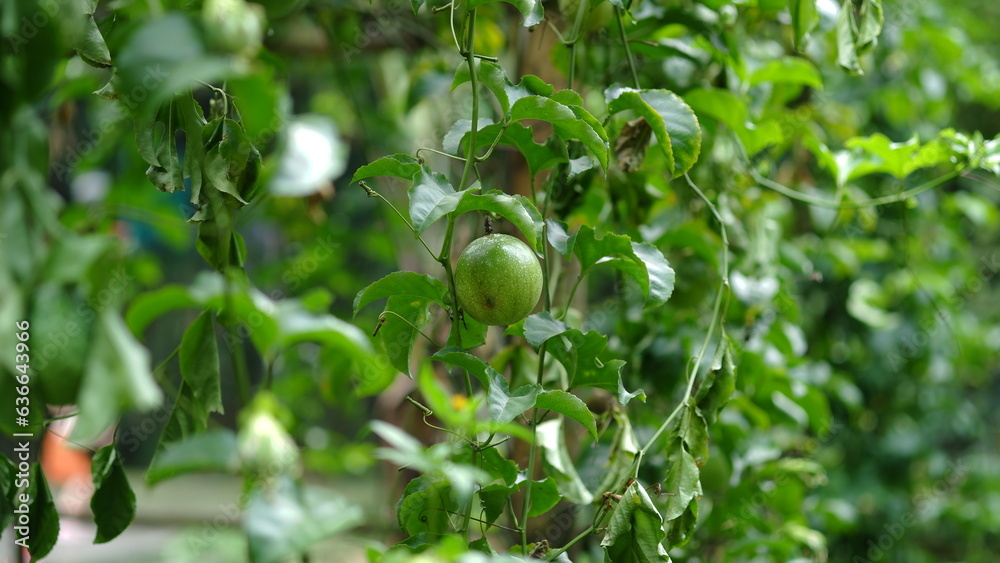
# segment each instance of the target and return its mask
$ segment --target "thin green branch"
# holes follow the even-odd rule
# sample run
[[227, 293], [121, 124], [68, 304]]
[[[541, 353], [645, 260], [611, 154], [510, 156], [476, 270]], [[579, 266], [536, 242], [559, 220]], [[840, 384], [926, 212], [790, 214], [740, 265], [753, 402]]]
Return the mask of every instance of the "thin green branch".
[[559, 318], [561, 320], [565, 319], [571, 306], [576, 293], [584, 277], [588, 273], [589, 269], [586, 269], [581, 271], [572, 287], [564, 309]]
[[380, 199], [388, 205], [414, 234], [417, 239], [432, 257], [435, 257], [435, 255], [426, 242], [420, 235], [404, 215], [386, 198], [381, 194], [368, 186], [364, 181], [360, 181], [359, 183], [369, 197], [375, 197]]
[[723, 246], [722, 282], [717, 293], [713, 307], [712, 320], [701, 347], [697, 355], [693, 366], [690, 370], [684, 395], [678, 405], [647, 442], [640, 451], [640, 455], [652, 447], [661, 434], [665, 431], [684, 408], [688, 406], [699, 371], [701, 363], [714, 336], [717, 325], [721, 333], [725, 312], [722, 306], [724, 298], [728, 295], [729, 283], [728, 279], [729, 271], [728, 255], [729, 249], [728, 237], [722, 217], [715, 206], [690, 178], [687, 174], [684, 175], [689, 185], [704, 201], [719, 222]]
[[839, 210], [848, 209], [859, 209], [904, 202], [908, 198], [913, 197], [936, 187], [961, 175], [964, 171], [954, 170], [918, 186], [895, 194], [858, 201], [832, 201], [799, 192], [772, 180], [766, 178], [750, 167], [749, 174], [761, 185], [792, 199], [815, 206]]
[[641, 88], [633, 55], [629, 46], [627, 35], [624, 26], [622, 9], [616, 6], [615, 9], [619, 32], [620, 32], [622, 42], [626, 53], [629, 66], [632, 76], [635, 88], [637, 89]]
[[467, 35], [467, 42], [463, 54], [466, 59], [470, 75], [470, 82], [472, 90], [472, 110], [468, 149], [465, 165], [458, 190], [464, 189], [470, 175], [475, 159], [475, 151], [478, 128], [479, 106], [479, 84], [476, 70], [474, 48], [476, 16], [476, 9], [472, 8], [469, 12], [467, 19], [468, 30]]
[[423, 332], [406, 318], [394, 311], [389, 310], [385, 310], [379, 317], [377, 326], [372, 336], [374, 337], [385, 323], [387, 319], [385, 315], [390, 314], [395, 316], [408, 325], [415, 331], [426, 339], [430, 343], [439, 349], [443, 347], [432, 338]]
[[456, 160], [462, 161], [464, 163], [466, 159], [465, 158], [454, 155], [438, 150], [432, 148], [422, 147], [415, 151], [415, 157], [420, 158], [420, 152], [430, 152]]
[[572, 39], [568, 44], [570, 51], [570, 63], [568, 77], [568, 88], [573, 90], [576, 64], [577, 47], [581, 34], [580, 30], [586, 10], [589, 5], [589, 0], [579, 0], [578, 9], [571, 35]]

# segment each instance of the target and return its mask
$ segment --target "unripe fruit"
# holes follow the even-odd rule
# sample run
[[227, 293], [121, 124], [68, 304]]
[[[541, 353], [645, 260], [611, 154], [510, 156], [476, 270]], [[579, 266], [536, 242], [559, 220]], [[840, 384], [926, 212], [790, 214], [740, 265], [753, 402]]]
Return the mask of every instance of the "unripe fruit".
[[540, 298], [543, 281], [541, 266], [534, 252], [517, 238], [502, 234], [489, 234], [475, 240], [467, 246], [458, 259], [455, 271], [455, 283], [458, 300], [465, 314], [484, 324], [505, 326], [516, 323], [531, 313]]

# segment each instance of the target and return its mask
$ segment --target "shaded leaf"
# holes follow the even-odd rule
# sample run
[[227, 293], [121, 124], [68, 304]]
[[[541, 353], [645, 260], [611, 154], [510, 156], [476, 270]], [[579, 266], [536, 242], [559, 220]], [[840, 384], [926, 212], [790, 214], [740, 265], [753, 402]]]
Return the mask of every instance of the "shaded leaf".
[[607, 528], [607, 532], [601, 543], [610, 561], [621, 563], [669, 562], [670, 558], [661, 543], [666, 535], [662, 529], [663, 519], [644, 489], [638, 481], [634, 481], [625, 491], [615, 509]]
[[359, 524], [363, 518], [361, 509], [347, 502], [338, 494], [324, 488], [300, 485], [288, 478], [278, 480], [277, 488], [257, 489], [251, 493], [243, 514], [243, 527], [248, 539], [250, 562], [255, 563], [274, 563], [287, 560], [288, 556], [305, 554], [311, 546], [330, 536]]
[[459, 508], [452, 498], [449, 484], [439, 476], [431, 475], [422, 475], [410, 480], [395, 507], [398, 526], [412, 536], [424, 532], [437, 535], [449, 532], [450, 524], [448, 511], [458, 511]]
[[590, 503], [593, 499], [593, 495], [585, 485], [577, 472], [575, 464], [568, 451], [563, 435], [562, 419], [558, 418], [540, 423], [536, 429], [536, 439], [538, 444], [542, 449], [543, 461], [547, 472], [551, 478], [555, 480], [559, 491], [566, 499], [579, 504]]
[[683, 445], [678, 442], [674, 442], [676, 447], [670, 456], [667, 477], [663, 484], [664, 491], [673, 495], [666, 497], [666, 505], [663, 512], [664, 521], [670, 521], [681, 516], [685, 511], [692, 500], [701, 495], [700, 473], [695, 460]]
[[858, 54], [856, 50], [856, 40], [857, 28], [853, 8], [852, 0], [845, 0], [841, 5], [835, 28], [837, 49], [837, 56], [838, 64], [846, 71], [851, 74], [863, 74], [858, 58]]
[[95, 322], [83, 385], [79, 394], [80, 415], [72, 435], [74, 440], [86, 441], [94, 439], [108, 428], [126, 410], [146, 411], [160, 405], [162, 395], [152, 376], [148, 351], [139, 343], [128, 329], [118, 313], [110, 309], [103, 309]]
[[213, 323], [213, 314], [206, 310], [185, 330], [179, 350], [179, 358], [180, 370], [184, 380], [191, 389], [194, 397], [200, 404], [203, 409], [209, 412], [223, 412], [221, 392], [221, 377], [218, 348]]
[[785, 57], [767, 62], [751, 74], [749, 82], [752, 86], [764, 82], [800, 84], [815, 88], [823, 88], [822, 79], [818, 70], [808, 59], [796, 57]]
[[235, 473], [239, 468], [239, 460], [236, 435], [230, 430], [212, 430], [188, 437], [181, 441], [168, 444], [154, 459], [147, 472], [146, 479], [150, 485], [187, 473], [198, 472], [212, 472]]
[[93, 457], [91, 468], [94, 490], [90, 504], [97, 530], [94, 543], [106, 543], [121, 534], [133, 521], [136, 508], [136, 499], [128, 481], [122, 462], [113, 443], [100, 449]]
[[789, 10], [791, 17], [793, 30], [794, 46], [797, 51], [802, 51], [809, 33], [814, 29], [820, 19], [816, 7], [816, 0], [789, 0]]
[[32, 560], [41, 560], [48, 555], [58, 540], [60, 527], [59, 516], [53, 497], [40, 463], [36, 462], [31, 465], [28, 486], [25, 491], [29, 498], [28, 519], [29, 517], [27, 545]]

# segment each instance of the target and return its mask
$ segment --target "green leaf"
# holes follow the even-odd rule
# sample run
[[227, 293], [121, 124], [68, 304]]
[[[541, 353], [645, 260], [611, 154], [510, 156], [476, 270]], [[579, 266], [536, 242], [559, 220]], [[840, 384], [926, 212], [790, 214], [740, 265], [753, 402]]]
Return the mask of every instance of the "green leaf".
[[[171, 99], [163, 103], [156, 112], [156, 119], [149, 124], [154, 128], [159, 137], [154, 146], [156, 164], [152, 164], [146, 171], [146, 176], [158, 190], [170, 193], [183, 189], [183, 171], [180, 163], [175, 134], [181, 124], [175, 108], [175, 99]], [[140, 122], [137, 117], [136, 127], [143, 126]]]
[[638, 90], [615, 86], [604, 91], [610, 115], [626, 110], [632, 110], [644, 118], [651, 127], [667, 160], [667, 166], [675, 178], [685, 173], [696, 163], [701, 147], [701, 131], [697, 118], [691, 108], [677, 95], [667, 90]]
[[510, 486], [502, 484], [492, 484], [480, 489], [478, 493], [480, 500], [480, 504], [484, 512], [483, 519], [492, 524], [502, 513], [506, 509], [508, 499], [520, 488], [517, 486]]
[[444, 307], [448, 288], [438, 279], [428, 275], [405, 271], [396, 271], [369, 285], [358, 293], [354, 301], [354, 315], [356, 316], [359, 310], [375, 300], [396, 295], [405, 295], [440, 304]]
[[704, 417], [697, 407], [687, 404], [683, 410], [678, 427], [678, 434], [697, 463], [704, 464], [708, 457], [708, 444], [709, 440], [707, 423]]
[[65, 236], [56, 242], [49, 255], [44, 268], [44, 277], [46, 281], [66, 284], [75, 283], [88, 279], [91, 272], [96, 269], [102, 269], [107, 262], [105, 259], [116, 246], [114, 239], [103, 234]]
[[687, 543], [692, 536], [698, 516], [698, 500], [693, 500], [681, 516], [665, 524], [664, 529], [666, 533], [666, 539], [671, 548], [681, 547]]
[[[465, 119], [461, 119], [456, 121], [445, 135], [442, 141], [442, 149], [445, 153], [464, 157], [467, 151], [462, 145], [467, 145], [466, 138], [471, 132], [471, 120]], [[489, 118], [480, 118], [478, 127], [477, 128], [477, 145], [481, 144], [482, 140], [478, 135], [484, 128], [494, 124], [493, 120]], [[494, 138], [486, 134], [482, 135], [491, 139]]]
[[221, 392], [221, 377], [218, 348], [213, 323], [213, 314], [206, 310], [185, 330], [179, 350], [179, 363], [182, 376], [191, 389], [194, 397], [208, 412], [223, 412]]
[[72, 435], [74, 440], [86, 441], [95, 439], [117, 420], [121, 413], [130, 410], [147, 411], [161, 404], [162, 396], [151, 374], [149, 352], [139, 343], [128, 329], [117, 312], [110, 309], [101, 311], [94, 325], [90, 353], [87, 359], [84, 380], [79, 396], [79, 416]]
[[[510, 221], [523, 233], [529, 247], [536, 248], [538, 239], [541, 235], [541, 225], [540, 216], [530, 202], [521, 196], [511, 196], [498, 191], [491, 191], [481, 195], [470, 193], [465, 196], [455, 210], [459, 214], [475, 210], [491, 212], [501, 216]], [[537, 216], [537, 222], [531, 211]]]
[[605, 349], [608, 343], [607, 338], [596, 330], [592, 330], [585, 334], [576, 329], [568, 329], [564, 323], [556, 320], [546, 311], [528, 317], [524, 322], [524, 337], [536, 349], [540, 348], [541, 344], [556, 337], [562, 337], [549, 343], [547, 351], [562, 364], [567, 371], [571, 389], [580, 386], [591, 386], [605, 389], [618, 394], [621, 405], [625, 405], [635, 396], [645, 402], [645, 394], [641, 389], [633, 393], [626, 392], [621, 377], [621, 372], [625, 362], [621, 360], [612, 360], [604, 363], [597, 358]]
[[545, 121], [551, 123], [557, 135], [564, 140], [577, 139], [590, 150], [604, 168], [608, 166], [609, 150], [607, 135], [602, 126], [585, 110], [579, 106], [570, 107], [551, 99], [538, 96], [525, 96], [512, 105], [510, 116], [511, 121], [530, 119]]
[[432, 302], [446, 307], [447, 287], [439, 280], [431, 276], [410, 272], [401, 271], [392, 273], [370, 285], [358, 293], [354, 302], [354, 311], [355, 317], [361, 308], [378, 299], [389, 297], [382, 316], [385, 319], [378, 331], [384, 350], [393, 366], [399, 371], [410, 375], [409, 361], [413, 344], [420, 335], [413, 327], [421, 328], [430, 321], [428, 306]]
[[[182, 380], [174, 403], [170, 411], [170, 415], [159, 440], [152, 464], [156, 464], [156, 459], [162, 452], [166, 445], [175, 442], [204, 431], [207, 427], [209, 413], [203, 404], [195, 398], [192, 389]], [[139, 442], [135, 441], [131, 444], [133, 448], [138, 446]], [[129, 440], [123, 440], [124, 445]], [[137, 440], [131, 436], [131, 440]]]
[[[507, 116], [511, 107], [517, 100], [530, 95], [549, 97], [555, 89], [536, 76], [530, 75], [523, 76], [520, 83], [515, 85], [508, 79], [505, 71], [501, 66], [493, 62], [476, 59], [474, 65], [480, 85], [484, 86], [492, 92], [500, 104], [502, 114]], [[467, 62], [462, 62], [456, 69], [451, 87], [452, 92], [460, 85], [470, 81], [469, 68]]]
[[383, 313], [385, 321], [379, 329], [378, 336], [381, 340], [383, 348], [391, 363], [398, 371], [412, 377], [410, 370], [410, 359], [413, 346], [420, 334], [413, 327], [422, 328], [430, 321], [430, 315], [428, 311], [428, 301], [408, 295], [394, 295], [389, 298]]
[[[15, 516], [15, 507], [21, 505], [15, 497], [18, 490], [14, 485], [17, 470], [13, 462], [5, 455], [0, 457], [0, 529], [6, 530], [9, 525], [14, 522]], [[6, 377], [6, 375], [0, 375], [0, 377]]]
[[135, 516], [136, 500], [125, 473], [123, 464], [113, 443], [102, 448], [94, 455], [91, 468], [94, 490], [90, 504], [97, 530], [94, 543], [106, 543], [121, 534], [132, 522]]
[[[497, 124], [489, 125], [481, 129], [477, 136], [477, 152], [485, 149], [500, 135], [497, 144], [516, 148], [524, 157], [529, 168], [529, 173], [533, 176], [562, 162], [568, 162], [565, 143], [559, 141], [554, 137], [550, 138], [550, 142], [540, 144], [534, 141], [534, 135], [530, 127], [517, 123], [509, 123], [505, 125]], [[462, 139], [462, 144], [467, 144], [468, 132]]]
[[408, 154], [397, 153], [392, 155], [381, 157], [371, 163], [361, 167], [356, 171], [351, 181], [352, 184], [362, 179], [378, 176], [388, 176], [411, 180], [415, 174], [421, 170], [421, 164], [417, 159]]
[[457, 193], [443, 174], [432, 171], [428, 166], [422, 166], [414, 177], [412, 187], [408, 190], [410, 218], [417, 234], [421, 233], [443, 216], [456, 210], [459, 204], [472, 188]]
[[530, 316], [524, 321], [524, 337], [532, 347], [538, 350], [543, 343], [552, 338], [571, 330], [565, 323], [552, 317], [549, 312], [544, 311]]
[[153, 460], [146, 474], [146, 480], [151, 485], [183, 474], [195, 472], [215, 472], [234, 473], [239, 470], [239, 462], [236, 435], [230, 430], [212, 430], [191, 436], [181, 441], [169, 444]]
[[596, 441], [598, 437], [595, 418], [593, 414], [582, 400], [573, 394], [559, 390], [541, 391], [537, 397], [535, 406], [560, 413], [582, 424]]
[[664, 491], [673, 495], [667, 497], [663, 515], [664, 520], [669, 522], [682, 515], [691, 501], [702, 494], [699, 469], [695, 460], [683, 445], [679, 442], [673, 442], [675, 446], [671, 455], [666, 479], [663, 484]]
[[410, 480], [396, 506], [397, 523], [401, 529], [412, 535], [426, 532], [435, 535], [446, 534], [450, 528], [449, 515], [447, 511], [458, 511], [459, 507], [454, 502], [448, 482], [436, 475], [422, 475]]
[[572, 252], [571, 239], [568, 233], [568, 228], [566, 223], [550, 218], [546, 220], [547, 227], [547, 237], [549, 244], [567, 259], [569, 259]]
[[746, 124], [749, 118], [749, 111], [743, 98], [728, 90], [716, 88], [698, 88], [685, 93], [684, 99], [699, 117], [710, 117], [721, 122], [734, 131], [738, 132], [746, 129]]
[[551, 475], [542, 481], [533, 481], [531, 501], [528, 514], [529, 517], [536, 517], [546, 513], [558, 504], [562, 497], [559, 491], [556, 483]]
[[838, 64], [846, 71], [851, 74], [863, 74], [858, 58], [858, 54], [856, 50], [856, 42], [857, 28], [854, 15], [852, 0], [843, 0], [835, 27]]
[[534, 384], [523, 385], [511, 394], [506, 379], [496, 371], [489, 367], [490, 383], [488, 390], [487, 402], [491, 420], [496, 423], [505, 424], [511, 422], [518, 416], [534, 406], [541, 390], [541, 386]]
[[[502, 0], [511, 4], [517, 8], [524, 18], [522, 24], [525, 28], [537, 25], [542, 21], [543, 13], [543, 9], [541, 0]], [[471, 9], [495, 0], [470, 0], [467, 8]]]
[[624, 410], [615, 409], [612, 414], [615, 425], [615, 433], [611, 443], [611, 449], [608, 455], [609, 461], [600, 484], [595, 490], [599, 491], [609, 491], [616, 490], [622, 483], [632, 476], [633, 472], [635, 459], [639, 446], [627, 414]]
[[237, 103], [241, 123], [250, 141], [256, 145], [263, 145], [276, 134], [278, 124], [287, 123], [288, 117], [282, 98], [285, 94], [285, 85], [275, 78], [273, 70], [257, 67], [252, 74], [229, 79], [226, 83], [226, 91]]
[[29, 485], [25, 491], [30, 500], [28, 516], [29, 520], [29, 529], [28, 548], [32, 561], [41, 560], [48, 555], [58, 540], [60, 527], [59, 516], [55, 503], [40, 463], [36, 462], [31, 465]]
[[751, 86], [765, 82], [799, 84], [819, 89], [823, 86], [822, 79], [818, 70], [808, 59], [797, 57], [783, 57], [766, 63], [751, 74], [749, 81]]
[[190, 179], [190, 202], [197, 206], [202, 206], [201, 196], [203, 185], [203, 173], [205, 166], [205, 152], [206, 148], [203, 142], [202, 134], [207, 123], [202, 108], [189, 91], [187, 95], [178, 97], [177, 103], [178, 123], [184, 132], [185, 141], [182, 168], [182, 176]]
[[816, 0], [789, 0], [789, 11], [791, 16], [793, 29], [794, 47], [796, 51], [802, 51], [805, 46], [805, 42], [809, 34], [815, 27], [819, 21], [819, 17], [816, 7]]
[[859, 53], [865, 53], [873, 49], [877, 43], [877, 38], [881, 34], [884, 18], [883, 13], [883, 9], [879, 0], [863, 0], [858, 14], [859, 18], [857, 29], [856, 45]]
[[632, 563], [669, 562], [670, 558], [662, 545], [665, 534], [662, 529], [663, 519], [645, 491], [638, 481], [633, 481], [621, 497], [607, 527], [607, 532], [601, 543], [610, 561], [617, 563]]
[[732, 344], [728, 336], [724, 335], [722, 344], [719, 349], [722, 354], [718, 366], [714, 365], [698, 393], [697, 403], [708, 425], [713, 424], [722, 408], [728, 403], [736, 388], [736, 370], [732, 350]]
[[162, 17], [152, 18], [135, 30], [116, 55], [115, 64], [121, 79], [121, 91], [128, 94], [118, 96], [131, 108], [139, 104], [143, 107], [155, 107], [175, 93], [186, 91], [206, 83], [216, 83], [222, 78], [234, 74], [234, 59], [210, 54], [206, 51], [198, 26], [186, 15], [178, 12], [172, 12]]
[[563, 435], [562, 418], [558, 418], [540, 423], [536, 429], [536, 439], [538, 444], [542, 449], [543, 460], [547, 472], [556, 482], [559, 491], [566, 499], [578, 504], [585, 504], [593, 501], [593, 495], [584, 484], [577, 471], [575, 464], [568, 451]]
[[366, 334], [357, 327], [330, 314], [316, 314], [306, 311], [297, 300], [285, 300], [278, 303], [272, 315], [278, 326], [278, 340], [277, 347], [288, 347], [304, 342], [312, 342], [340, 350], [344, 356], [354, 358], [364, 357], [372, 352], [370, 342]]
[[598, 240], [593, 228], [584, 224], [573, 237], [571, 245], [581, 264], [581, 269], [585, 271], [599, 263], [606, 263], [617, 268], [637, 282], [646, 298], [646, 309], [660, 306], [668, 300], [673, 291], [675, 274], [663, 254], [655, 247], [648, 243], [634, 243], [625, 235], [608, 234]]
[[524, 385], [511, 394], [507, 380], [485, 361], [458, 348], [450, 347], [438, 351], [432, 358], [464, 369], [479, 379], [487, 390], [487, 403], [491, 421], [501, 424], [508, 423], [526, 410], [535, 406], [536, 398], [542, 388], [536, 384]]
[[243, 525], [248, 541], [250, 561], [254, 563], [277, 563], [308, 552], [313, 545], [331, 536], [360, 524], [364, 518], [361, 509], [347, 502], [339, 494], [324, 488], [299, 484], [286, 477], [278, 480], [276, 487], [252, 490], [243, 515]]
[[480, 452], [482, 469], [486, 471], [495, 479], [502, 479], [505, 484], [512, 485], [516, 482], [518, 475], [518, 469], [517, 464], [513, 461], [505, 458], [498, 452], [497, 448], [489, 448]]
[[900, 181], [918, 169], [949, 163], [951, 156], [942, 143], [936, 140], [922, 145], [915, 136], [904, 142], [895, 143], [880, 132], [867, 137], [852, 137], [845, 142], [846, 147], [863, 151], [861, 159], [853, 161], [853, 167], [847, 171], [847, 180], [853, 180], [873, 173], [882, 172], [890, 174]]

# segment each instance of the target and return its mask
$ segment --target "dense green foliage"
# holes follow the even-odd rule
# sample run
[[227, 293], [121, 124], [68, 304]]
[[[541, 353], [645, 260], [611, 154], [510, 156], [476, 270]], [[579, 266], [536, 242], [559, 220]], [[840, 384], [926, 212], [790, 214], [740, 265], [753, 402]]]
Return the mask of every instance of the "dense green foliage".
[[[96, 543], [112, 540], [131, 524], [136, 506], [124, 466], [140, 463], [150, 484], [195, 471], [225, 472], [243, 477], [245, 494], [237, 502], [250, 561], [267, 562], [302, 556], [331, 534], [363, 539], [370, 561], [562, 561], [987, 561], [1000, 552], [1000, 377], [999, 251], [1000, 9], [986, 0], [773, 0], [402, 1], [239, 0], [123, 2], [25, 0], [0, 6], [0, 427], [7, 436], [19, 431], [12, 406], [23, 371], [31, 374], [29, 427], [39, 432], [50, 419], [42, 404], [77, 404], [73, 440], [90, 442], [115, 425], [117, 440], [94, 455]], [[484, 218], [496, 232], [520, 237], [542, 264], [542, 298], [534, 314], [505, 328], [488, 327], [460, 310], [454, 268], [461, 250], [484, 233]], [[399, 482], [394, 524], [385, 527], [325, 485], [324, 478], [380, 472]], [[58, 515], [39, 465], [32, 466], [32, 555], [42, 558], [53, 546]], [[7, 459], [0, 466], [0, 525], [17, 491]], [[16, 356], [15, 322], [31, 321], [31, 367]]]

